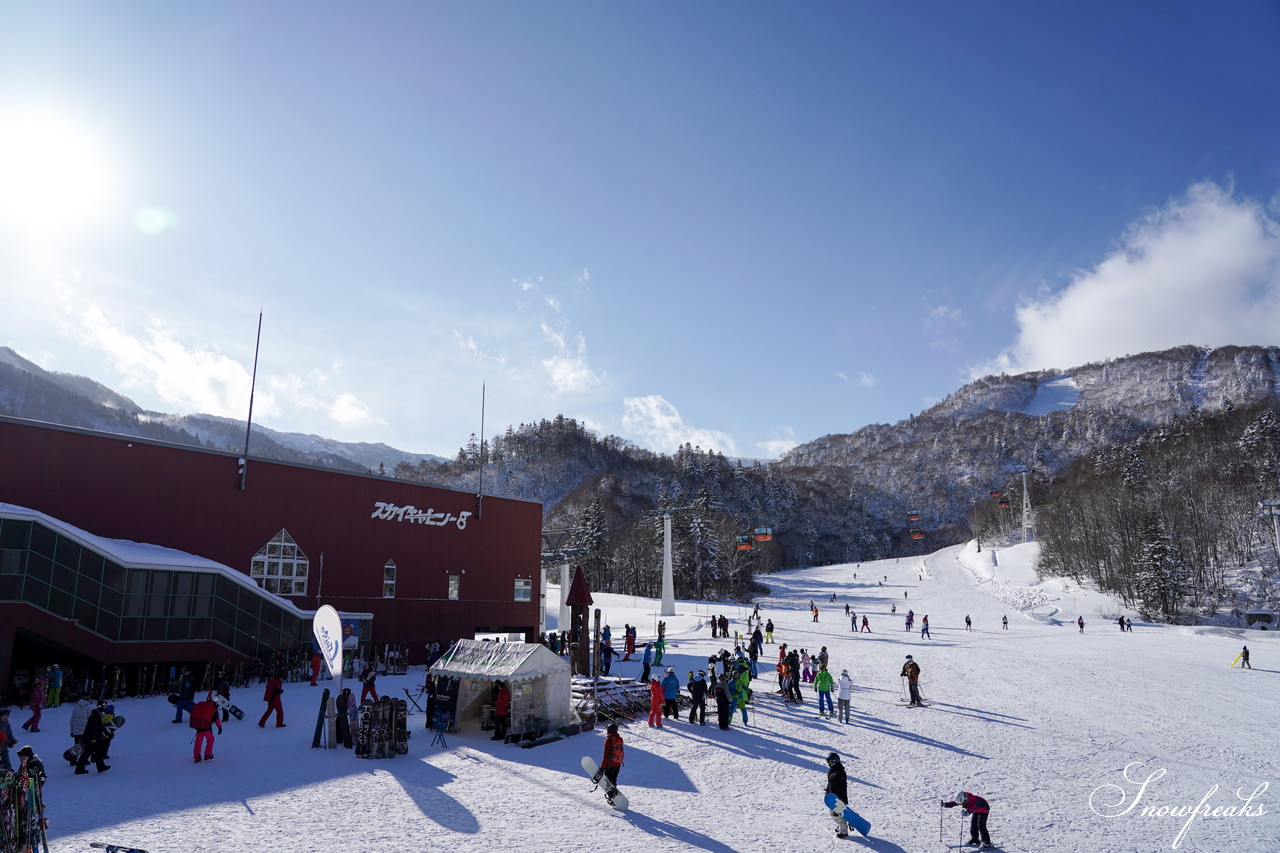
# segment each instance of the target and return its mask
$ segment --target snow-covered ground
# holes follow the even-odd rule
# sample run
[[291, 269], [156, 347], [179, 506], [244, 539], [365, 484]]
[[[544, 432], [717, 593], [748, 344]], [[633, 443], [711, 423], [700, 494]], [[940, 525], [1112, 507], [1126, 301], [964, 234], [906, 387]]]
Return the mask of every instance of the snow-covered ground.
[[[68, 706], [46, 712], [42, 732], [29, 738], [52, 770], [46, 789], [52, 851], [87, 851], [90, 840], [135, 845], [150, 851], [484, 851], [688, 851], [763, 853], [865, 849], [885, 853], [938, 850], [961, 839], [960, 810], [941, 810], [938, 803], [964, 788], [991, 800], [991, 835], [1008, 850], [1118, 853], [1169, 850], [1256, 853], [1280, 850], [1276, 724], [1280, 703], [1280, 647], [1267, 632], [1142, 625], [1126, 635], [1098, 613], [1120, 612], [1098, 593], [1035, 582], [1029, 545], [978, 554], [971, 545], [917, 558], [788, 572], [766, 579], [773, 593], [761, 602], [780, 642], [830, 652], [834, 672], [847, 667], [857, 684], [853, 722], [846, 726], [815, 718], [816, 699], [799, 708], [777, 700], [771, 667], [758, 684], [748, 726], [624, 726], [627, 759], [619, 781], [633, 808], [625, 814], [611, 809], [579, 768], [582, 755], [601, 756], [602, 730], [531, 749], [502, 745], [476, 729], [448, 736], [448, 748], [433, 747], [418, 715], [409, 755], [375, 762], [309, 746], [319, 691], [303, 683], [285, 687], [285, 729], [253, 725], [264, 707], [259, 686], [233, 696], [248, 714], [217, 739], [215, 762], [192, 764], [190, 729], [171, 724], [171, 707], [160, 697], [116, 703], [128, 720], [113, 746], [109, 773], [75, 776], [59, 755], [67, 747]], [[740, 631], [748, 608], [680, 601], [667, 629], [673, 644], [666, 658], [682, 676], [724, 645], [704, 627], [709, 614], [724, 613]], [[872, 822], [872, 837], [837, 840], [821, 804], [827, 752], [844, 756], [852, 806]], [[657, 603], [627, 596], [595, 596], [617, 637], [626, 621], [640, 626], [642, 639], [655, 630]], [[920, 662], [928, 709], [901, 707], [899, 672], [906, 653]], [[930, 616], [932, 640], [902, 630], [906, 609]], [[384, 693], [422, 683], [422, 670], [378, 679]], [[852, 634], [842, 612], [845, 604], [869, 617], [873, 633]], [[1245, 642], [1253, 653], [1253, 671], [1229, 667]], [[1187, 818], [1195, 807], [1235, 811]], [[807, 610], [812, 598], [821, 610], [816, 624]], [[638, 674], [639, 664], [623, 663], [622, 673]]]

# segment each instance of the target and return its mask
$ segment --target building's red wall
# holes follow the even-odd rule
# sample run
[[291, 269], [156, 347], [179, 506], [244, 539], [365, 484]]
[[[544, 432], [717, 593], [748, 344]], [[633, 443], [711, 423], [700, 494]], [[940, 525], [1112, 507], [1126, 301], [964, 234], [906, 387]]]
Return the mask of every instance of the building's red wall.
[[[129, 437], [76, 431], [35, 423], [0, 419], [0, 501], [38, 510], [100, 536], [163, 545], [212, 559], [248, 574], [251, 557], [284, 527], [310, 561], [309, 596], [289, 598], [308, 610], [321, 603], [374, 614], [373, 641], [419, 643], [470, 636], [477, 627], [517, 627], [536, 630], [540, 597], [540, 504], [486, 496], [478, 519], [475, 495], [373, 476], [362, 476], [251, 459], [242, 492], [235, 455], [144, 442]], [[443, 526], [372, 518], [378, 501], [454, 514], [472, 513], [461, 531], [453, 522]], [[390, 559], [397, 565], [396, 599], [382, 598], [383, 565]], [[517, 576], [533, 580], [532, 602], [514, 602], [514, 583]], [[447, 601], [447, 575], [462, 574], [459, 601]]]

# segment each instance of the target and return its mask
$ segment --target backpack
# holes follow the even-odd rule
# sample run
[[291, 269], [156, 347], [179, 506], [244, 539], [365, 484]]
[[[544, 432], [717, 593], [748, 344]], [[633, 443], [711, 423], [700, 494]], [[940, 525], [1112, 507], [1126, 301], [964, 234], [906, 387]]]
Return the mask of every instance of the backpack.
[[189, 713], [189, 726], [194, 729], [201, 730], [206, 730], [210, 728], [217, 709], [215, 704], [209, 700], [205, 700], [195, 705]]

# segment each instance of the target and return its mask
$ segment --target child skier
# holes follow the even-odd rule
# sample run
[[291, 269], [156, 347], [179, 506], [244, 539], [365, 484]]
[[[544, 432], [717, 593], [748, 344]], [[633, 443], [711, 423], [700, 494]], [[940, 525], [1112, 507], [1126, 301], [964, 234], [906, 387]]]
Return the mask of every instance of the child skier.
[[980, 845], [984, 849], [993, 847], [987, 828], [987, 820], [990, 809], [989, 803], [983, 798], [969, 792], [959, 791], [952, 801], [942, 801], [941, 806], [947, 808], [952, 808], [958, 805], [962, 807], [963, 812], [971, 815], [970, 837], [967, 843], [971, 845]]
[[907, 678], [910, 696], [909, 706], [923, 706], [919, 691], [918, 684], [919, 676], [921, 671], [919, 665], [915, 663], [911, 655], [907, 655], [906, 659], [899, 676]]

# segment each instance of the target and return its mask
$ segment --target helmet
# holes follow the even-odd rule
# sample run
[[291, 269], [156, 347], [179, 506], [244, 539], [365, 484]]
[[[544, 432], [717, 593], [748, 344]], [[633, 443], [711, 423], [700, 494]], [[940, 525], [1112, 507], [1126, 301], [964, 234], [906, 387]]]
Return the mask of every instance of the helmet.
[[954, 801], [962, 805], [966, 802], [966, 792], [960, 791], [954, 796]]
[[832, 752], [828, 754], [826, 761], [829, 765], [833, 765], [840, 762], [840, 758], [838, 753]]
[[906, 660], [910, 661], [914, 659], [913, 658], [912, 655], [908, 654], [907, 656], [906, 654]]
[[607, 734], [618, 734], [618, 727], [616, 723], [610, 723], [606, 728]]

